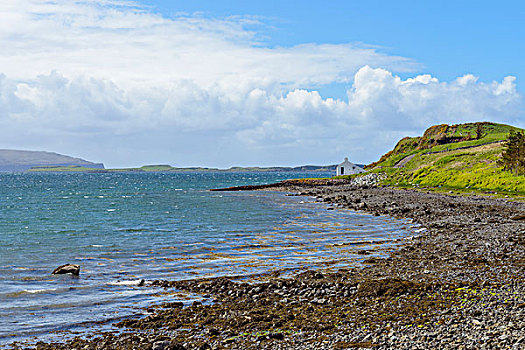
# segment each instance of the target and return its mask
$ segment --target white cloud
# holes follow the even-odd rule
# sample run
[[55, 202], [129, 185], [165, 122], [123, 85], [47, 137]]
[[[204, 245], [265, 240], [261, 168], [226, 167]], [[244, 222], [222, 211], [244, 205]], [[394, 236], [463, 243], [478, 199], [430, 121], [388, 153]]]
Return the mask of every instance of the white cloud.
[[490, 84], [479, 82], [477, 77], [469, 74], [458, 78], [450, 83], [442, 82], [429, 75], [422, 75], [404, 80], [383, 69], [374, 69], [365, 66], [356, 75], [353, 88], [349, 93], [349, 104], [353, 110], [358, 111], [369, 120], [375, 120], [385, 127], [396, 129], [420, 129], [428, 126], [433, 123], [455, 123], [471, 121], [489, 120], [507, 122], [516, 122], [515, 117], [522, 116], [522, 96], [517, 92], [515, 84], [515, 77], [505, 77], [501, 83], [494, 82]]
[[[174, 154], [172, 162], [191, 162], [189, 149], [201, 148], [200, 160], [223, 165], [250, 161], [253, 154], [269, 163], [273, 162], [286, 163], [285, 155], [301, 162], [323, 162], [324, 157], [333, 159], [339, 155], [352, 153], [356, 161], [369, 162], [389, 148], [399, 137], [420, 132], [432, 124], [486, 120], [512, 122], [522, 114], [523, 98], [517, 93], [513, 77], [507, 77], [501, 82], [484, 83], [474, 81], [464, 85], [462, 77], [447, 84], [429, 76], [418, 76], [404, 80], [383, 69], [375, 69], [365, 66], [356, 73], [353, 86], [348, 92], [348, 102], [321, 97], [318, 92], [301, 89], [295, 89], [283, 95], [259, 88], [248, 91], [217, 86], [203, 88], [187, 80], [176, 81], [167, 87], [157, 87], [124, 89], [109, 81], [86, 78], [68, 79], [58, 73], [42, 76], [31, 82], [18, 82], [5, 77], [0, 80], [0, 107], [3, 139], [14, 143], [19, 136], [40, 138], [45, 143], [57, 138], [71, 142], [87, 139], [100, 140], [84, 148], [96, 154], [97, 142], [104, 139], [100, 154], [118, 164], [117, 159], [108, 154], [106, 144], [120, 136], [129, 142], [126, 146], [132, 153], [120, 162], [129, 162], [137, 156], [131, 150], [137, 148], [155, 151], [154, 146], [160, 139]], [[221, 142], [225, 152], [220, 159], [208, 157], [215, 150], [217, 142]], [[181, 146], [189, 155], [185, 158], [180, 156]], [[128, 140], [142, 140], [139, 145]]]
[[[485, 83], [470, 74], [449, 82], [442, 82], [428, 74], [402, 79], [391, 72], [409, 71], [416, 66], [410, 60], [381, 54], [374, 48], [361, 45], [322, 45], [312, 44], [271, 49], [257, 42], [258, 33], [246, 29], [247, 18], [211, 19], [195, 16], [166, 18], [138, 6], [134, 2], [111, 1], [52, 1], [20, 0], [0, 3], [0, 37], [0, 126], [0, 147], [44, 149], [66, 153], [108, 163], [113, 166], [136, 165], [155, 162], [189, 165], [227, 166], [231, 165], [329, 163], [348, 155], [356, 162], [372, 162], [401, 136], [419, 133], [431, 124], [486, 120], [516, 123], [523, 114], [523, 98], [516, 90], [515, 77], [505, 77], [502, 82]], [[322, 97], [314, 88], [335, 82], [347, 82], [350, 86], [347, 101]]]
[[0, 26], [0, 66], [3, 72], [13, 78], [28, 79], [57, 70], [69, 78], [80, 75], [108, 79], [127, 85], [165, 84], [173, 80], [187, 79], [200, 86], [208, 87], [220, 81], [223, 85], [255, 84], [265, 86], [279, 84], [293, 87], [324, 84], [336, 81], [348, 81], [356, 70], [365, 64], [374, 64], [402, 70], [412, 69], [416, 65], [408, 59], [381, 54], [375, 48], [354, 44], [330, 45], [306, 44], [292, 47], [270, 48], [262, 46], [257, 40], [257, 32], [246, 29], [246, 24], [253, 24], [254, 20], [238, 17], [223, 19], [211, 19], [195, 16], [167, 18], [140, 7], [132, 2], [115, 1], [23, 0], [8, 0], [0, 3], [0, 12], [2, 19]]

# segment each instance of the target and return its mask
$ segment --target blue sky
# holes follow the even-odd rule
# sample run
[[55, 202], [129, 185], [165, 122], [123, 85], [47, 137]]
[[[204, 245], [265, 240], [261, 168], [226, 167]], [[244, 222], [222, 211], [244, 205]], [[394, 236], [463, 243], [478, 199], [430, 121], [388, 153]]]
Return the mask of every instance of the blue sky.
[[338, 163], [344, 156], [359, 164], [375, 161], [402, 137], [418, 135], [433, 124], [479, 121], [494, 121], [525, 127], [523, 68], [525, 4], [517, 1], [269, 1], [261, 2], [245, 1], [77, 0], [7, 0], [0, 3], [0, 148], [47, 150], [72, 155], [118, 167], [165, 163], [177, 166], [266, 166]]
[[[197, 13], [207, 17], [226, 17], [234, 15], [255, 16], [268, 25], [265, 31], [266, 37], [264, 43], [270, 46], [289, 46], [305, 43], [337, 43], [360, 42], [381, 47], [382, 51], [411, 58], [421, 64], [420, 72], [428, 72], [446, 81], [467, 73], [478, 75], [484, 80], [497, 80], [508, 75], [516, 75], [520, 81], [525, 73], [524, 55], [525, 51], [525, 3], [521, 1], [474, 1], [470, 0], [454, 1], [387, 1], [383, 0], [349, 1], [233, 1], [194, 0], [190, 1], [158, 1], [148, 0], [142, 2], [169, 16], [184, 13], [190, 14]], [[524, 91], [523, 85], [519, 91]]]

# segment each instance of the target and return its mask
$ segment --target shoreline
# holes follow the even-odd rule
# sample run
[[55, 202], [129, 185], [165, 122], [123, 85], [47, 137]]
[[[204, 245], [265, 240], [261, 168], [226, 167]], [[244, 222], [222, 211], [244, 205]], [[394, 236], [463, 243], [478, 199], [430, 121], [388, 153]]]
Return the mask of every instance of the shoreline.
[[225, 277], [180, 281], [156, 281], [151, 285], [164, 287], [167, 292], [178, 290], [202, 295], [213, 302], [199, 303], [186, 307], [179, 303], [164, 304], [149, 309], [150, 315], [144, 318], [128, 319], [118, 323], [121, 334], [94, 334], [92, 339], [74, 339], [63, 344], [37, 344], [37, 349], [117, 349], [131, 347], [154, 349], [353, 349], [363, 348], [384, 349], [438, 349], [525, 348], [525, 204], [505, 200], [475, 196], [467, 197], [370, 186], [357, 186], [346, 180], [336, 184], [311, 184], [293, 181], [258, 189], [276, 190], [314, 197], [333, 206], [367, 211], [373, 214], [409, 218], [422, 225], [419, 235], [405, 242], [392, 251], [388, 258], [371, 258], [364, 260], [366, 266], [329, 271], [313, 270], [282, 278], [276, 272], [254, 282]]

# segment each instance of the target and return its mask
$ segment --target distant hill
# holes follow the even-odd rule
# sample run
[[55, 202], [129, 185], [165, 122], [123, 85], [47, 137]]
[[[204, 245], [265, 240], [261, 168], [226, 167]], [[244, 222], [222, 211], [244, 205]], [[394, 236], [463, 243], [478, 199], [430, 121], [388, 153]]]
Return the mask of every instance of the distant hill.
[[331, 172], [335, 172], [336, 165], [329, 165], [323, 166], [309, 165], [294, 167], [233, 167], [226, 169], [203, 167], [185, 167], [181, 168], [168, 165], [147, 165], [137, 168], [109, 169], [109, 171], [114, 171], [123, 172], [127, 171], [134, 172]]
[[98, 169], [87, 166], [69, 165], [67, 166], [35, 166], [27, 170], [33, 172], [319, 172], [335, 172], [336, 165], [329, 165], [323, 166], [309, 165], [294, 167], [233, 167], [226, 169], [203, 167], [183, 167], [185, 168], [173, 167], [170, 165], [146, 165], [138, 168]]
[[104, 165], [101, 163], [94, 163], [81, 159], [50, 152], [38, 151], [6, 150], [0, 150], [0, 171], [11, 172], [25, 171], [37, 167], [72, 167], [70, 166], [97, 169], [104, 169]]

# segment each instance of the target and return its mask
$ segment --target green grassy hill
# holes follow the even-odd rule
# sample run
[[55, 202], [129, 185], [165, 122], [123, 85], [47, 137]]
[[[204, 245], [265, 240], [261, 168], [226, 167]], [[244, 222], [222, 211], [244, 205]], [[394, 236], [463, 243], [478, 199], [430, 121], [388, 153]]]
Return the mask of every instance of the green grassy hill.
[[511, 130], [518, 131], [523, 130], [507, 125], [483, 122], [454, 125], [436, 125], [426, 130], [422, 137], [409, 137], [401, 139], [393, 150], [382, 156], [380, 160], [367, 166], [367, 170], [386, 173], [388, 176], [385, 182], [392, 185], [407, 187], [440, 187], [444, 189], [471, 189], [487, 191], [510, 192], [525, 192], [525, 176], [519, 176], [505, 170], [498, 162], [504, 149], [504, 142]]

